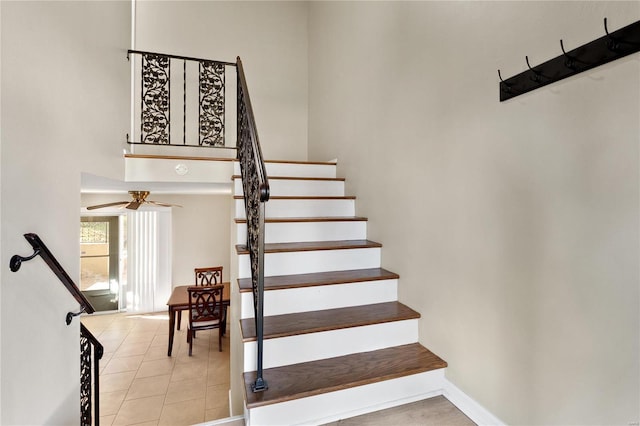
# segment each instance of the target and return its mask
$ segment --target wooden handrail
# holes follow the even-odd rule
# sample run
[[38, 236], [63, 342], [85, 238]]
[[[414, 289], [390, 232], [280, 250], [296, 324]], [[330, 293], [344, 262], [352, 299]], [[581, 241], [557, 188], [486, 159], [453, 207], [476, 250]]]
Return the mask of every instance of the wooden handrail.
[[10, 259], [10, 267], [11, 271], [16, 272], [20, 269], [22, 262], [30, 260], [39, 255], [54, 273], [69, 292], [80, 305], [80, 311], [77, 313], [68, 312], [66, 318], [67, 324], [70, 324], [72, 318], [83, 312], [91, 314], [95, 312], [94, 308], [78, 287], [65, 271], [57, 260], [37, 234], [33, 233], [28, 233], [23, 236], [30, 243], [34, 250], [33, 254], [27, 257], [15, 255]]

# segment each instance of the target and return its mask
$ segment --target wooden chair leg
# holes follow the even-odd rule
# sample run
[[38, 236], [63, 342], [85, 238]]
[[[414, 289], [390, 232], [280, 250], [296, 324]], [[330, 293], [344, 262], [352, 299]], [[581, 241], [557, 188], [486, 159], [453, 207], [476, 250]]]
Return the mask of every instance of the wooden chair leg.
[[224, 312], [222, 325], [223, 329], [223, 335], [227, 336], [226, 335], [227, 315], [227, 309], [228, 309], [225, 305], [224, 310]]
[[178, 311], [177, 314], [177, 330], [180, 330], [181, 325], [182, 311]]
[[222, 327], [219, 327], [219, 352], [222, 352]]
[[192, 356], [192, 342], [193, 338], [192, 334], [192, 330], [189, 328], [187, 332], [187, 340], [189, 344], [189, 351], [188, 355], [191, 356]]

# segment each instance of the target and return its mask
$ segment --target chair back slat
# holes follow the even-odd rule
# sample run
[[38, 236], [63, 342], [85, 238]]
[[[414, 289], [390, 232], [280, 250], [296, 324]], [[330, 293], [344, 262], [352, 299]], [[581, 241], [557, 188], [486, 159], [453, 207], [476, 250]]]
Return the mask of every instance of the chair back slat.
[[190, 323], [195, 323], [196, 327], [198, 322], [222, 321], [223, 316], [222, 301], [224, 285], [221, 284], [210, 286], [192, 286], [187, 289], [189, 296], [189, 317]]
[[208, 286], [216, 284], [222, 284], [223, 273], [222, 275], [223, 267], [221, 266], [214, 267], [194, 268], [195, 274], [195, 286]]

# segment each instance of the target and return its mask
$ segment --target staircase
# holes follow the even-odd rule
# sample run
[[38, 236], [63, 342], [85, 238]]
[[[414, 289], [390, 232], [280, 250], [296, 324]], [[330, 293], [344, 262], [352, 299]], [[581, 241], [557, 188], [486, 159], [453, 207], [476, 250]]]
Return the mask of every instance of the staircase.
[[234, 188], [238, 265], [238, 282], [241, 299], [240, 316], [244, 355], [245, 417], [247, 425], [321, 424], [442, 394], [445, 362], [418, 343], [418, 321], [420, 314], [397, 301], [398, 275], [381, 268], [381, 244], [367, 240], [366, 218], [355, 216], [355, 197], [345, 196], [344, 179], [336, 177], [336, 163], [266, 162], [271, 190], [270, 200], [266, 205], [265, 236], [264, 377], [269, 387], [265, 392], [253, 393], [249, 386], [255, 380], [256, 360], [256, 339], [249, 255], [245, 245], [247, 232], [239, 164], [235, 164]]

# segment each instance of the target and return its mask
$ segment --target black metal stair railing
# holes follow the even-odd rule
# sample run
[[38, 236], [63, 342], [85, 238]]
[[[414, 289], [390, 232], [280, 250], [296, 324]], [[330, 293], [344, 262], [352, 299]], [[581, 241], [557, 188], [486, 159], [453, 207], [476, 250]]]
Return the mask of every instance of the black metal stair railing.
[[81, 386], [80, 390], [81, 406], [81, 426], [91, 426], [93, 421], [94, 426], [99, 426], [99, 361], [102, 357], [104, 353], [104, 347], [82, 323], [80, 340], [81, 354]]
[[[81, 350], [80, 398], [81, 414], [81, 425], [86, 426], [93, 424], [99, 426], [99, 361], [102, 357], [104, 349], [98, 340], [81, 324], [80, 346]], [[10, 259], [10, 271], [17, 272], [23, 263], [39, 255], [81, 306], [78, 312], [68, 312], [65, 317], [66, 324], [69, 325], [75, 317], [84, 312], [91, 314], [95, 312], [94, 308], [70, 277], [37, 234], [33, 233], [23, 235], [35, 251], [27, 257], [15, 255]], [[93, 370], [93, 388], [91, 374]]]
[[265, 391], [269, 387], [263, 377], [263, 336], [264, 280], [264, 226], [265, 204], [269, 199], [269, 183], [258, 137], [257, 130], [241, 59], [238, 56], [237, 61], [237, 154], [240, 163], [248, 230], [247, 245], [250, 257], [255, 316], [257, 345], [257, 375], [252, 387], [253, 392]]
[[[134, 93], [134, 103], [139, 103], [139, 114], [134, 114], [135, 127], [139, 126], [134, 135], [127, 135], [127, 142], [131, 144], [227, 148], [225, 141], [225, 71], [227, 66], [235, 67], [236, 63], [128, 49], [127, 59], [134, 55], [140, 55], [139, 70], [139, 77], [135, 77], [133, 81], [140, 84], [139, 93]], [[180, 130], [172, 131], [172, 125], [182, 127], [181, 141], [175, 141], [180, 134]], [[196, 118], [195, 113], [196, 96], [198, 113]], [[177, 85], [172, 85], [172, 81], [180, 80]]]

